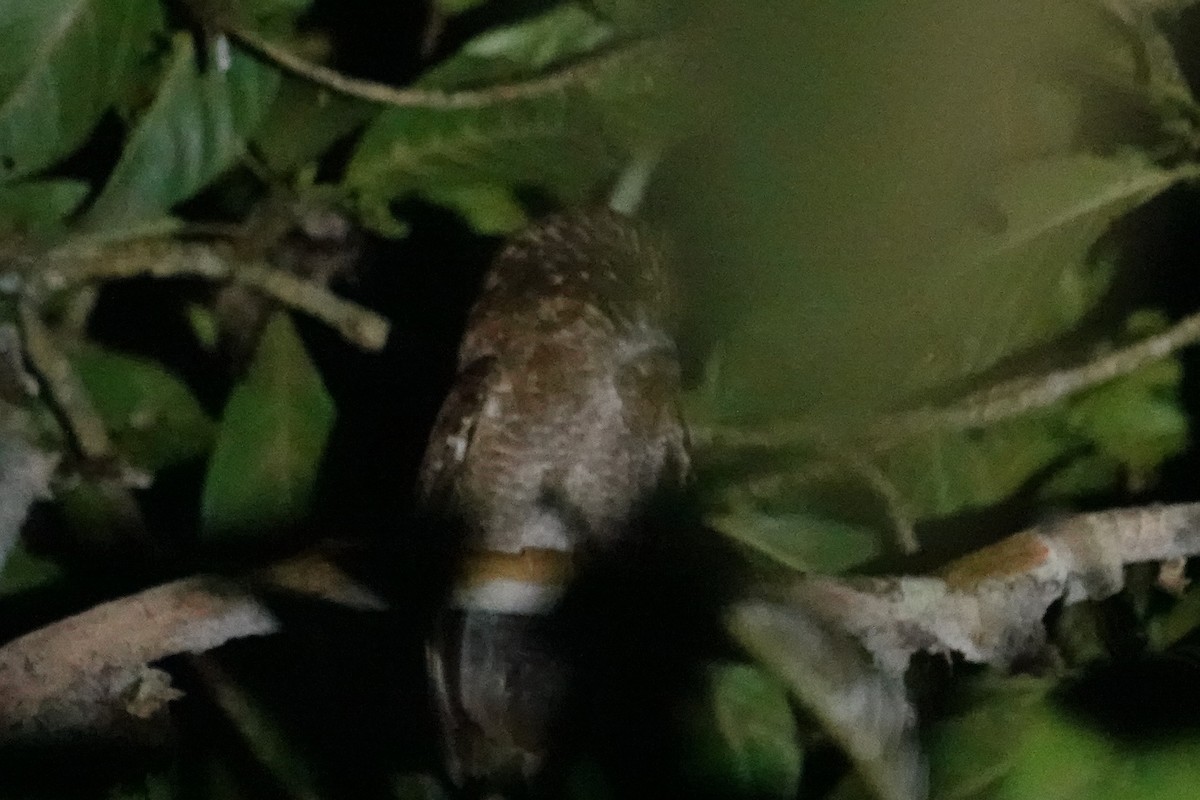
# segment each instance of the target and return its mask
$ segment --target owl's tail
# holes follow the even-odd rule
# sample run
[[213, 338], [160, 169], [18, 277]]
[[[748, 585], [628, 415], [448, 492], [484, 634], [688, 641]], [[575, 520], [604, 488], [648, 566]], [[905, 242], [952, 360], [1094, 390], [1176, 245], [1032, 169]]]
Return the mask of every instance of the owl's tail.
[[449, 777], [459, 787], [516, 788], [525, 786], [540, 770], [568, 688], [568, 661], [556, 636], [551, 614], [565, 586], [569, 570], [569, 554], [553, 551], [526, 550], [516, 554], [486, 553], [471, 557], [456, 585], [451, 604], [440, 616], [426, 648], [427, 664], [441, 727]]

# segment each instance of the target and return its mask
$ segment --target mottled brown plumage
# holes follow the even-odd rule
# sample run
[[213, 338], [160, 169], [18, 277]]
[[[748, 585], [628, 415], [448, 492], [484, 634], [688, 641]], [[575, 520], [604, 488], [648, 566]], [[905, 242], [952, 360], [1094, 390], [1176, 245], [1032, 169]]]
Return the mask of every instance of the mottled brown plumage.
[[652, 238], [626, 218], [600, 211], [552, 216], [512, 238], [494, 261], [470, 316], [459, 354], [459, 372], [432, 431], [421, 473], [421, 497], [432, 514], [462, 536], [465, 555], [457, 599], [443, 617], [429, 647], [430, 671], [447, 740], [449, 772], [457, 782], [507, 780], [536, 772], [545, 747], [546, 730], [560, 700], [566, 675], [542, 632], [546, 614], [570, 572], [590, 552], [635, 534], [633, 524], [647, 501], [661, 489], [681, 486], [688, 472], [686, 434], [678, 408], [679, 380], [676, 353], [669, 333], [672, 295], [662, 255]]

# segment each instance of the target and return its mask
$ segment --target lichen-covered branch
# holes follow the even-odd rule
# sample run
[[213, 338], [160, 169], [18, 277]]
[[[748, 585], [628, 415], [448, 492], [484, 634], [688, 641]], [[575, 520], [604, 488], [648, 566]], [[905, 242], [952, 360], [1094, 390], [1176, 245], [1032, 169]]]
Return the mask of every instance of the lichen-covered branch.
[[1122, 589], [1125, 567], [1135, 563], [1168, 561], [1200, 554], [1200, 502], [1124, 509], [1080, 515], [1021, 532], [948, 565], [938, 576], [885, 578], [806, 577], [779, 593], [741, 602], [733, 610], [734, 618], [764, 607], [791, 607], [796, 614], [812, 614], [857, 637], [882, 667], [901, 673], [914, 652], [956, 653], [973, 662], [1005, 666], [1038, 653], [1046, 641], [1042, 620], [1050, 605], [1060, 599], [1067, 603], [1107, 598]]
[[1124, 566], [1141, 562], [1167, 561], [1200, 553], [1200, 503], [1126, 509], [1081, 515], [1020, 533], [953, 563], [933, 577], [863, 578], [808, 577], [732, 604], [726, 622], [735, 640], [786, 682], [796, 699], [817, 718], [840, 745], [876, 795], [887, 800], [923, 800], [927, 795], [927, 773], [917, 734], [916, 714], [904, 691], [904, 674], [913, 653], [957, 654], [969, 661], [1007, 667], [1022, 659], [1039, 656], [1047, 640], [1042, 620], [1051, 604], [1061, 599], [1068, 603], [1107, 597], [1122, 589]]

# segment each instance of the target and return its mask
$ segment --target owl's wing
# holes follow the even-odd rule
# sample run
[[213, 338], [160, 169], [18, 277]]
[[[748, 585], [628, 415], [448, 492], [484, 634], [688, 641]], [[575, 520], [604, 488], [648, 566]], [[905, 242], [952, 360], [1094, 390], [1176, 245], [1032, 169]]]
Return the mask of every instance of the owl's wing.
[[661, 460], [656, 478], [659, 488], [683, 487], [691, 478], [690, 443], [681, 408], [680, 370], [675, 346], [665, 337], [656, 337], [628, 353], [619, 364], [616, 383], [627, 425], [636, 438], [647, 446], [658, 450]]
[[470, 448], [482, 409], [497, 373], [497, 360], [489, 355], [475, 360], [460, 370], [450, 391], [443, 403], [431, 432], [420, 471], [418, 488], [420, 501], [427, 508], [444, 508], [453, 501], [453, 491]]

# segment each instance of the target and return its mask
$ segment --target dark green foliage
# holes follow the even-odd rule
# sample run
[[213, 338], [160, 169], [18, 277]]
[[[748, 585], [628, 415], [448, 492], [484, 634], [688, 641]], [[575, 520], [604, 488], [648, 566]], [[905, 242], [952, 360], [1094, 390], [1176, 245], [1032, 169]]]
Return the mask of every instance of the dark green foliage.
[[212, 536], [268, 531], [301, 521], [308, 515], [313, 485], [336, 410], [286, 314], [277, 314], [266, 327], [245, 380], [233, 389], [227, 402], [206, 478], [201, 513], [205, 534]]

